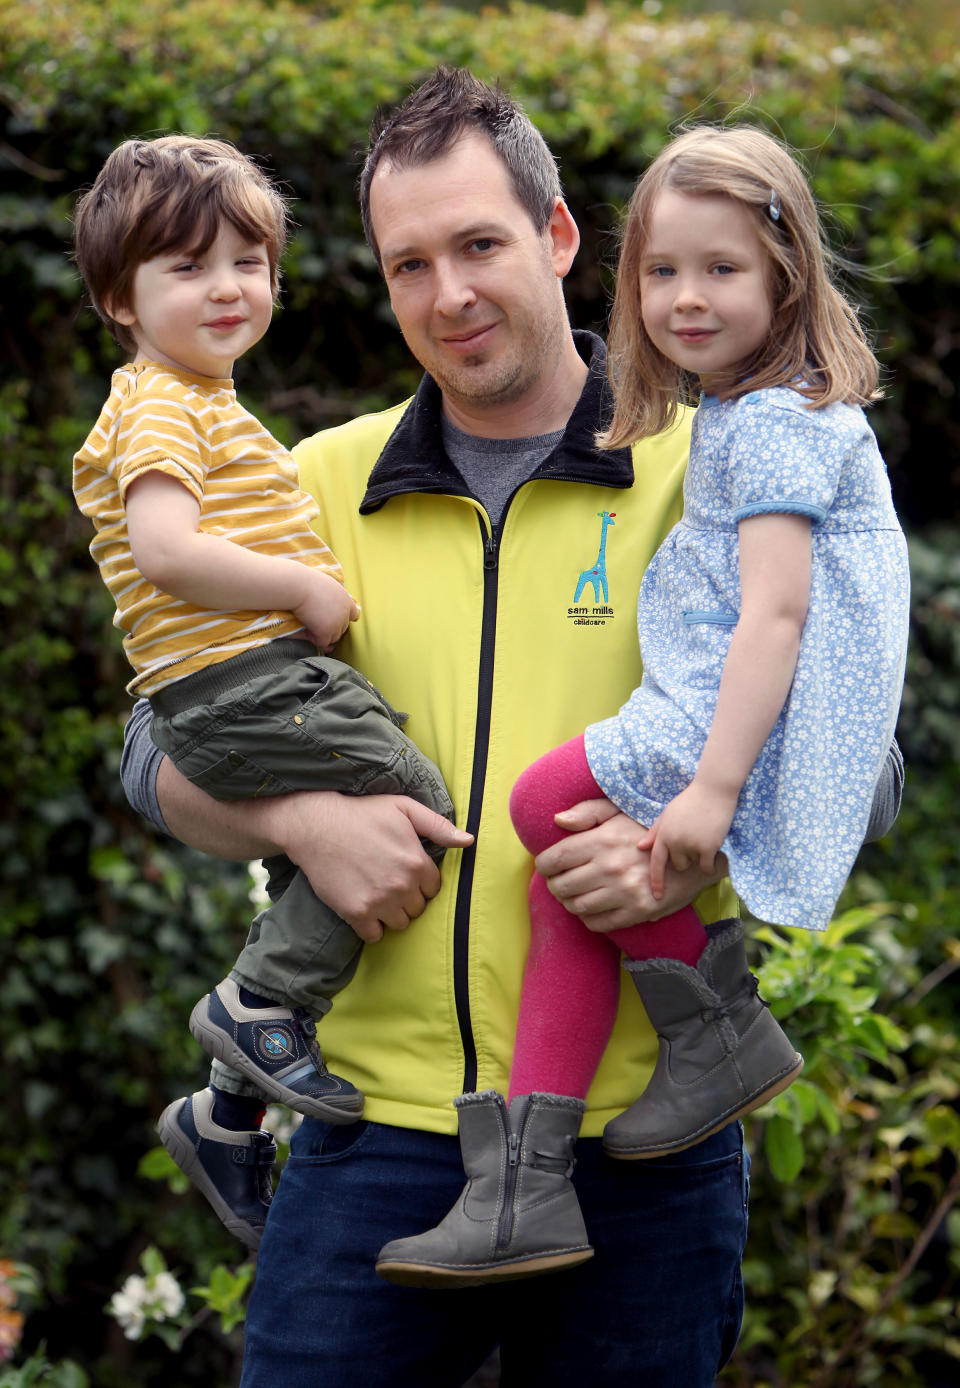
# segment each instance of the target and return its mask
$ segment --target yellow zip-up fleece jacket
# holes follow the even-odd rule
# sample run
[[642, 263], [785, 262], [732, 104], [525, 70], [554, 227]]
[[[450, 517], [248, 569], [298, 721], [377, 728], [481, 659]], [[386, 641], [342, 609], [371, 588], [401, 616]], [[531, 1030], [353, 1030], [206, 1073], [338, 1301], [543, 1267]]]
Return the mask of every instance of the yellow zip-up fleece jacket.
[[[506, 1088], [529, 932], [526, 897], [533, 864], [513, 833], [506, 806], [514, 779], [536, 757], [618, 709], [641, 677], [635, 620], [639, 584], [645, 566], [682, 509], [681, 492], [689, 441], [689, 421], [630, 450], [600, 454], [591, 443], [606, 403], [603, 345], [590, 335], [577, 334], [579, 348], [593, 359], [586, 387], [559, 447], [514, 494], [497, 532], [441, 449], [439, 389], [426, 377], [412, 403], [323, 432], [295, 448], [302, 486], [319, 501], [319, 530], [337, 554], [364, 613], [338, 650], [411, 717], [405, 729], [442, 771], [457, 809], [457, 823], [477, 835], [474, 849], [446, 854], [441, 892], [407, 930], [364, 948], [357, 974], [322, 1023], [320, 1041], [331, 1069], [352, 1079], [367, 1095], [367, 1119], [452, 1134], [457, 1127], [452, 1098], [466, 1089]], [[591, 1137], [642, 1092], [652, 1070], [657, 1042], [626, 972], [615, 1030], [591, 1089], [582, 1132]], [[705, 893], [698, 904], [706, 921], [736, 914], [735, 898], [725, 887]], [[596, 584], [588, 579], [575, 606], [581, 576], [599, 569]]]

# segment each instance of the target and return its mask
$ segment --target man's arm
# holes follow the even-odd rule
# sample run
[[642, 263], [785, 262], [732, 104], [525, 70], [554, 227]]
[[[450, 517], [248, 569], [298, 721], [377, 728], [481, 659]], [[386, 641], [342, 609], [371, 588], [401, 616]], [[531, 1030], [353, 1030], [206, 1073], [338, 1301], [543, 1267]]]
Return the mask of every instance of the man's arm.
[[[384, 929], [404, 929], [439, 889], [441, 875], [420, 844], [420, 835], [447, 847], [466, 847], [473, 839], [424, 805], [403, 796], [348, 797], [335, 792], [296, 792], [285, 796], [238, 802], [216, 802], [184, 778], [165, 756], [158, 761], [149, 730], [149, 704], [138, 704], [128, 724], [122, 770], [124, 787], [133, 806], [176, 837], [198, 849], [222, 857], [241, 860], [285, 854], [305, 872], [315, 892], [367, 942], [381, 939]], [[151, 774], [155, 778], [154, 797], [148, 792]]]
[[[556, 817], [557, 823], [571, 834], [537, 857], [536, 868], [546, 878], [551, 892], [592, 930], [602, 932], [661, 917], [691, 903], [700, 892], [720, 880], [727, 870], [722, 856], [717, 862], [717, 876], [705, 877], [695, 867], [680, 875], [668, 865], [663, 898], [653, 898], [649, 876], [649, 854], [636, 849], [639, 825], [605, 799], [581, 802]], [[904, 779], [904, 764], [899, 745], [893, 740], [876, 786], [864, 843], [874, 841], [888, 833], [899, 813]]]
[[885, 836], [893, 826], [900, 809], [905, 776], [904, 759], [898, 744], [894, 738], [875, 788], [870, 816], [864, 838], [864, 843], [874, 842]]

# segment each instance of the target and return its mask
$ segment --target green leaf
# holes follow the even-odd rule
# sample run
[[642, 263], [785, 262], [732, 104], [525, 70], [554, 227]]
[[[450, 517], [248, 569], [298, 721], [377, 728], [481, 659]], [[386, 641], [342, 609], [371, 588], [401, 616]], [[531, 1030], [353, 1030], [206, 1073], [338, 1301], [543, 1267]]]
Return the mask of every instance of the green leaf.
[[930, 1142], [947, 1150], [960, 1151], [960, 1117], [955, 1110], [944, 1105], [937, 1105], [929, 1110], [924, 1116], [923, 1123], [925, 1134]]
[[212, 1270], [209, 1283], [191, 1288], [192, 1292], [202, 1298], [219, 1315], [224, 1333], [228, 1333], [245, 1318], [246, 1311], [242, 1301], [254, 1276], [254, 1264], [247, 1261], [234, 1270], [218, 1263]]
[[780, 1115], [774, 1115], [766, 1124], [764, 1136], [764, 1150], [772, 1172], [781, 1182], [790, 1183], [797, 1178], [803, 1166], [804, 1158], [804, 1146], [799, 1136], [789, 1121]]
[[94, 974], [101, 974], [113, 963], [124, 957], [128, 949], [128, 940], [120, 934], [111, 932], [98, 925], [93, 925], [80, 932], [79, 938], [90, 968]]
[[137, 1173], [144, 1178], [157, 1181], [166, 1180], [173, 1191], [178, 1194], [186, 1193], [190, 1186], [189, 1180], [180, 1170], [164, 1147], [159, 1146], [150, 1149], [138, 1162]]
[[141, 1253], [140, 1263], [147, 1277], [154, 1277], [167, 1270], [167, 1264], [159, 1250], [154, 1245], [150, 1245]]

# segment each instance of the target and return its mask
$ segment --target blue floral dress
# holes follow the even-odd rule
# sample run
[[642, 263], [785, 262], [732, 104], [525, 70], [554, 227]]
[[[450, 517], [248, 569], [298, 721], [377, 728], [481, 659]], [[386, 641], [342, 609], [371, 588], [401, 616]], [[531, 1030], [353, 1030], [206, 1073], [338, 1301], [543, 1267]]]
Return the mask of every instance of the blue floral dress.
[[592, 773], [607, 796], [631, 817], [648, 826], [693, 777], [709, 730], [729, 644], [739, 614], [738, 521], [765, 512], [810, 516], [812, 524], [812, 587], [794, 680], [785, 706], [742, 789], [724, 848], [736, 892], [758, 918], [790, 926], [825, 930], [864, 837], [874, 789], [893, 734], [902, 690], [909, 612], [909, 573], [906, 543], [893, 507], [887, 475], [872, 431], [861, 408], [837, 403], [812, 410], [793, 389], [779, 386], [723, 402], [705, 395], [695, 416], [682, 519], [667, 536], [644, 575], [638, 603], [638, 633], [644, 665], [643, 681], [617, 715], [587, 729], [586, 752]]

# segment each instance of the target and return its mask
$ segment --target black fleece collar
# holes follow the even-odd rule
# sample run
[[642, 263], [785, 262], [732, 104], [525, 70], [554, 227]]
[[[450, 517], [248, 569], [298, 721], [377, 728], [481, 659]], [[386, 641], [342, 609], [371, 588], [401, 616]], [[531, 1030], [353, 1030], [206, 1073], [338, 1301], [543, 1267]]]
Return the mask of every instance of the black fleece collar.
[[[375, 511], [394, 495], [412, 492], [472, 495], [444, 450], [441, 429], [442, 394], [435, 381], [425, 373], [416, 394], [388, 440], [371, 473], [360, 509], [362, 515]], [[634, 475], [630, 448], [599, 451], [593, 441], [595, 432], [608, 424], [612, 409], [612, 399], [606, 376], [606, 347], [600, 338], [591, 332], [574, 331], [575, 345], [589, 367], [586, 382], [559, 444], [536, 468], [532, 477], [626, 488], [633, 484]]]

